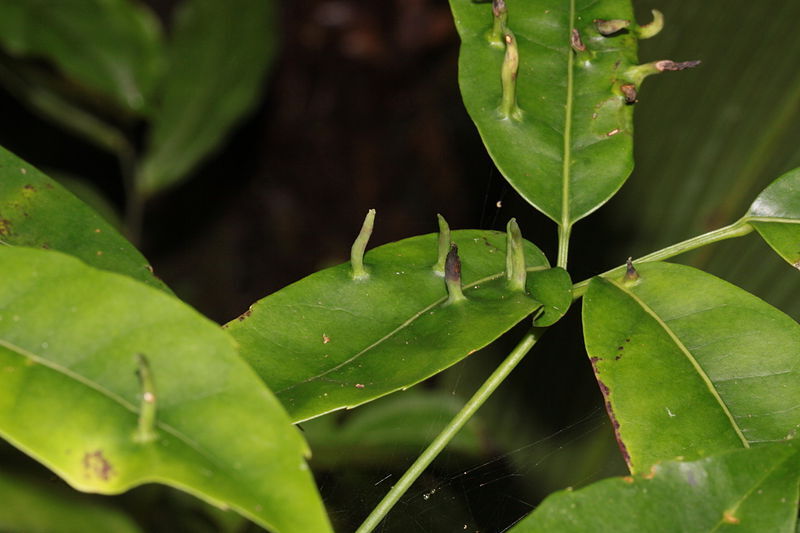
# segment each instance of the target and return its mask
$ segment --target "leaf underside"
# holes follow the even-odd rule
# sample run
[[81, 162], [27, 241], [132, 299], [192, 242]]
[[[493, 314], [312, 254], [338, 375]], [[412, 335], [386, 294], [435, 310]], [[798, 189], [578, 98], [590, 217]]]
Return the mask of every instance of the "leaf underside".
[[681, 456], [689, 460], [728, 450], [793, 438], [800, 424], [800, 324], [754, 296], [715, 277], [689, 267], [665, 263], [646, 263], [637, 266], [640, 278], [635, 282], [594, 277], [584, 298], [583, 313], [586, 346], [624, 455], [633, 473], [643, 471], [656, 462]]

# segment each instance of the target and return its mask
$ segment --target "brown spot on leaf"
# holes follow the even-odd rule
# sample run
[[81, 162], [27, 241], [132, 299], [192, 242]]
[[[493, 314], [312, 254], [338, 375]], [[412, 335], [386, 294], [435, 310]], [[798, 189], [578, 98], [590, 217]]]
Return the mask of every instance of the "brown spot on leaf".
[[250, 308], [243, 313], [237, 318], [238, 321], [242, 321], [244, 320], [252, 314], [252, 308]]
[[104, 456], [102, 450], [97, 450], [93, 452], [88, 452], [84, 454], [82, 462], [85, 474], [90, 478], [95, 477], [107, 482], [114, 473], [114, 469], [108, 460]]
[[638, 102], [638, 96], [636, 88], [634, 84], [623, 84], [620, 88], [625, 98], [626, 104], [633, 104]]
[[23, 186], [23, 189], [30, 191], [35, 191], [35, 187], [31, 184], [27, 184]]
[[326, 344], [330, 342], [331, 340], [329, 336], [324, 333], [323, 332], [322, 337], [323, 344]]
[[630, 456], [626, 446], [623, 441], [620, 434], [620, 425], [615, 415], [610, 399], [610, 390], [607, 385], [604, 384], [603, 381], [596, 376], [597, 381], [600, 389], [605, 401], [605, 406], [610, 420], [611, 420], [615, 436], [622, 455], [629, 469], [631, 465]]
[[6, 236], [10, 235], [12, 231], [11, 230], [12, 224], [10, 220], [4, 219], [0, 219], [0, 236]]
[[365, 385], [360, 383], [356, 383], [358, 384], [355, 384], [355, 388], [360, 389], [366, 388], [365, 387]]
[[623, 481], [630, 484], [634, 483], [634, 478], [630, 476], [626, 476], [622, 478]]
[[730, 524], [739, 524], [740, 520], [733, 514], [733, 511], [727, 510], [723, 512], [723, 522]]

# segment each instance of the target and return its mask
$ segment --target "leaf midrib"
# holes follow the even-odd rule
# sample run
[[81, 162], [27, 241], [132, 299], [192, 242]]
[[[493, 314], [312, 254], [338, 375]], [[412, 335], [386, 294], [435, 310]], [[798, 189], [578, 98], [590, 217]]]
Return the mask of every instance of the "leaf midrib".
[[[4, 339], [0, 339], [0, 346], [5, 347], [10, 351], [74, 380], [94, 390], [128, 410], [138, 417], [139, 411], [135, 406], [116, 393], [60, 364], [36, 354]], [[213, 455], [209, 455], [202, 447], [173, 426], [157, 419], [156, 425], [191, 448], [222, 471], [225, 472], [225, 465], [219, 463]]]
[[[570, 47], [567, 45], [567, 78], [564, 133], [562, 171], [562, 209], [560, 226], [566, 231], [571, 226], [570, 219], [570, 204], [569, 200], [570, 188], [570, 166], [572, 135], [571, 131], [572, 121], [573, 95], [573, 79], [574, 55]], [[575, 16], [575, 0], [570, 0], [570, 8], [568, 30], [571, 32], [574, 26]], [[568, 39], [569, 35], [564, 38]]]
[[724, 412], [736, 434], [746, 449], [750, 447], [748, 440], [744, 436], [728, 407], [716, 389], [714, 383], [691, 352], [669, 326], [654, 310], [635, 294], [619, 282], [609, 280], [615, 286], [625, 294], [629, 296], [635, 303], [641, 307], [643, 311], [653, 318], [659, 326], [663, 329], [692, 365]]
[[[447, 296], [443, 296], [412, 315], [397, 327], [347, 359], [328, 369], [316, 375], [304, 379], [274, 392], [277, 396], [299, 386], [320, 379], [337, 370], [354, 362], [371, 350], [389, 339], [415, 322], [421, 316], [433, 308], [442, 304], [447, 300]], [[495, 280], [503, 276], [506, 271], [504, 271], [479, 279], [464, 287], [464, 290], [467, 291], [475, 288], [480, 284]], [[528, 272], [544, 270], [550, 267], [544, 266], [530, 267], [525, 269]]]

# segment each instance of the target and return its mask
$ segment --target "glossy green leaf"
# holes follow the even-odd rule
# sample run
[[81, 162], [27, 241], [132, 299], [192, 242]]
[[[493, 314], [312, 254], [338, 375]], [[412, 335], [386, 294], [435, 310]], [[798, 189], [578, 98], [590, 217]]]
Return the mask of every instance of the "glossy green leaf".
[[[314, 451], [312, 466], [318, 468], [338, 469], [369, 466], [376, 468], [383, 468], [419, 454], [437, 435], [441, 430], [463, 407], [464, 400], [450, 393], [442, 391], [421, 390], [415, 389], [387, 396], [347, 413], [344, 417], [324, 416], [302, 423], [304, 434]], [[478, 421], [473, 418], [448, 444], [448, 451], [474, 458], [484, 453], [484, 441]]]
[[161, 102], [154, 117], [148, 145], [137, 180], [140, 190], [145, 194], [153, 193], [182, 179], [205, 157], [220, 145], [229, 131], [256, 103], [266, 71], [274, 55], [277, 43], [275, 3], [271, 0], [241, 0], [221, 2], [217, 0], [186, 0], [179, 8], [169, 46], [167, 73], [163, 83]]
[[4, 502], [0, 507], [0, 531], [34, 533], [81, 533], [91, 531], [99, 531], [119, 533], [138, 533], [142, 531], [133, 520], [122, 512], [111, 507], [103, 505], [94, 498], [65, 489], [51, 482], [40, 480], [0, 470], [0, 501]]
[[542, 305], [541, 313], [534, 319], [534, 325], [538, 327], [547, 327], [558, 321], [568, 310], [572, 302], [572, 281], [567, 271], [559, 267], [555, 267], [550, 269], [537, 271], [528, 274], [527, 289]]
[[144, 111], [151, 102], [151, 94], [160, 77], [163, 64], [160, 27], [154, 15], [140, 3], [128, 0], [73, 0], [54, 2], [39, 0], [11, 0], [0, 3], [0, 45], [13, 56], [50, 61], [72, 80], [134, 111]]
[[[627, 104], [619, 86], [636, 81], [625, 77], [625, 71], [637, 63], [637, 43], [633, 32], [623, 32], [607, 37], [600, 35], [593, 24], [595, 19], [633, 19], [631, 4], [626, 0], [576, 0], [557, 2], [542, 0], [507, 0], [508, 24], [518, 43], [519, 67], [516, 83], [516, 96], [521, 115], [506, 117], [499, 110], [502, 98], [501, 71], [505, 57], [504, 46], [491, 44], [488, 38], [493, 26], [492, 4], [452, 0], [450, 4], [462, 42], [459, 60], [459, 81], [464, 103], [497, 167], [516, 190], [533, 205], [562, 226], [567, 228], [602, 205], [620, 188], [632, 170], [632, 106]], [[571, 47], [571, 29], [579, 32], [586, 51], [576, 53]]]
[[94, 267], [127, 275], [142, 282], [169, 292], [168, 288], [154, 276], [146, 259], [103, 218], [57, 183], [26, 162], [0, 147], [0, 244], [34, 247], [57, 250], [75, 256]]
[[776, 180], [761, 193], [752, 204], [745, 218], [777, 253], [796, 268], [800, 269], [800, 167], [783, 175]]
[[733, 451], [691, 462], [668, 462], [656, 465], [645, 475], [604, 480], [577, 491], [565, 490], [551, 495], [530, 515], [513, 528], [509, 533], [592, 532], [626, 533], [689, 532], [696, 533], [734, 531], [742, 533], [792, 533], [795, 529], [798, 507], [798, 468], [800, 464], [797, 446], [790, 444], [776, 444], [756, 449]]
[[[462, 280], [467, 301], [446, 305], [447, 296], [444, 279], [431, 268], [437, 262], [437, 235], [432, 234], [415, 237], [375, 248], [366, 254], [364, 261], [371, 275], [366, 280], [352, 280], [349, 263], [318, 272], [257, 302], [243, 315], [225, 326], [240, 345], [240, 352], [278, 396], [295, 421], [305, 420], [343, 407], [353, 407], [426, 379], [493, 341], [540, 306], [538, 302], [522, 292], [509, 290], [504, 272], [506, 264], [506, 234], [490, 231], [462, 230], [452, 232], [452, 240], [457, 243], [462, 264]], [[548, 267], [545, 256], [532, 244], [525, 243], [526, 264], [529, 271]]]
[[688, 461], [705, 455], [793, 437], [800, 424], [800, 324], [754, 296], [715, 277], [690, 267], [664, 263], [646, 263], [636, 266], [640, 277], [637, 281], [594, 278], [584, 298], [583, 317], [586, 347], [625, 457], [633, 472], [646, 470], [653, 463], [683, 455]]
[[[330, 530], [312, 478], [302, 455], [308, 451], [298, 431], [292, 427], [281, 405], [246, 364], [237, 355], [233, 341], [220, 328], [174, 298], [124, 276], [93, 269], [74, 258], [57, 252], [0, 246], [4, 283], [0, 285], [0, 436], [43, 463], [78, 490], [113, 494], [150, 481], [178, 487], [218, 506], [228, 506], [273, 531], [303, 533]], [[143, 393], [137, 377], [137, 354], [146, 356], [155, 387], [156, 410], [153, 440], [139, 424]]]

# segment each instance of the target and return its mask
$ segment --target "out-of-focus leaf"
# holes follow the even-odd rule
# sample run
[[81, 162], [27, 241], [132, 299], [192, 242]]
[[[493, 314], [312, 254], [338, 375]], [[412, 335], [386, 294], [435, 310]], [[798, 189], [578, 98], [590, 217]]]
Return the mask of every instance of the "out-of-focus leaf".
[[[342, 422], [334, 416], [320, 417], [302, 424], [305, 435], [314, 452], [312, 464], [316, 468], [343, 468], [367, 465], [382, 467], [408, 455], [413, 456], [425, 449], [441, 430], [463, 407], [464, 400], [445, 392], [412, 389], [408, 391], [385, 397], [348, 413]], [[477, 421], [473, 419], [448, 443], [448, 451], [475, 457], [484, 451]]]
[[800, 325], [782, 312], [741, 289], [691, 267], [664, 263], [645, 263], [638, 266], [639, 280], [593, 278], [584, 299], [583, 316], [586, 345], [624, 456], [633, 472], [644, 471], [656, 462], [682, 456], [691, 460], [722, 451], [792, 438], [800, 427], [800, 333]]
[[[620, 188], [632, 170], [632, 106], [628, 105], [620, 86], [640, 82], [625, 72], [637, 63], [637, 40], [632, 30], [605, 37], [596, 30], [594, 19], [633, 19], [631, 3], [626, 0], [609, 0], [553, 3], [545, 0], [507, 1], [508, 25], [518, 44], [519, 68], [516, 80], [516, 96], [520, 113], [507, 116], [500, 110], [503, 97], [501, 74], [506, 53], [504, 44], [490, 40], [494, 20], [491, 3], [451, 0], [450, 4], [462, 42], [459, 60], [459, 82], [465, 105], [498, 168], [518, 192], [535, 207], [566, 228], [602, 205]], [[571, 45], [571, 33], [577, 31], [586, 50], [576, 52]]]
[[53, 249], [75, 256], [94, 267], [123, 274], [168, 292], [166, 285], [153, 275], [146, 259], [102, 217], [68, 192], [60, 185], [26, 162], [0, 147], [0, 243], [8, 245]]
[[[119, 493], [143, 483], [158, 482], [179, 488], [218, 506], [230, 506], [257, 523], [280, 532], [330, 531], [325, 513], [303, 456], [308, 448], [275, 397], [237, 355], [233, 341], [221, 329], [178, 300], [124, 276], [98, 270], [59, 252], [0, 246], [4, 282], [0, 288], [0, 436], [38, 460], [79, 490], [109, 494]], [[155, 421], [151, 431], [143, 431], [140, 422], [143, 389], [137, 378], [137, 353], [146, 357], [154, 384]]]
[[141, 533], [141, 529], [125, 514], [110, 507], [101, 505], [95, 500], [68, 490], [64, 490], [52, 483], [48, 484], [6, 471], [0, 471], [0, 499], [4, 503], [0, 507], [0, 531], [34, 533], [81, 533], [91, 531], [102, 531], [118, 533]]
[[770, 246], [782, 257], [796, 268], [800, 269], [800, 169], [795, 169], [780, 177], [768, 187], [759, 195], [751, 206], [746, 216], [749, 224], [753, 226]]
[[151, 103], [151, 94], [160, 76], [163, 63], [160, 26], [151, 12], [138, 2], [127, 0], [70, 0], [55, 2], [44, 0], [8, 0], [0, 3], [0, 43], [7, 52], [17, 57], [42, 58], [50, 62], [75, 82], [112, 99], [129, 110], [143, 113]]
[[277, 44], [276, 9], [273, 0], [186, 0], [179, 8], [170, 40], [168, 56], [169, 60], [160, 103], [154, 116], [148, 146], [137, 178], [139, 190], [145, 194], [153, 193], [186, 177], [200, 161], [221, 144], [229, 131], [255, 104], [266, 72], [274, 55]]
[[[465, 301], [447, 305], [445, 282], [432, 268], [437, 261], [437, 236], [433, 234], [415, 237], [371, 249], [364, 258], [371, 275], [366, 280], [353, 280], [349, 263], [315, 273], [257, 302], [244, 314], [226, 325], [228, 332], [239, 342], [240, 352], [278, 396], [295, 421], [302, 421], [344, 407], [353, 407], [395, 391], [409, 387], [452, 365], [490, 343], [539, 307], [540, 303], [523, 292], [512, 290], [506, 280], [506, 234], [491, 231], [461, 230], [452, 232], [452, 240], [459, 245]], [[531, 271], [548, 267], [546, 258], [537, 247], [525, 242], [526, 265]]]
[[[653, 7], [665, 12], [665, 30], [655, 38], [640, 42], [640, 55], [646, 60], [664, 57], [691, 57], [703, 60], [703, 67], [677, 76], [666, 76], [640, 90], [637, 106], [636, 171], [620, 194], [614, 231], [634, 237], [636, 242], [612, 249], [607, 261], [617, 264], [620, 257], [638, 256], [732, 222], [774, 178], [800, 165], [800, 74], [796, 59], [800, 53], [800, 40], [793, 37], [800, 14], [800, 2], [756, 3], [746, 0], [710, 0], [702, 3], [689, 0], [638, 0], [635, 7], [643, 14]], [[677, 259], [731, 281], [784, 310], [796, 319], [800, 318], [797, 272], [773, 255], [756, 235], [709, 247]]]
[[713, 456], [693, 462], [668, 462], [655, 465], [648, 474], [604, 480], [577, 491], [565, 490], [551, 495], [530, 515], [513, 528], [509, 533], [583, 533], [587, 531], [602, 533], [708, 532], [733, 531], [745, 533], [792, 533], [797, 519], [798, 479], [798, 449], [794, 444], [774, 444], [756, 449], [734, 451]]

